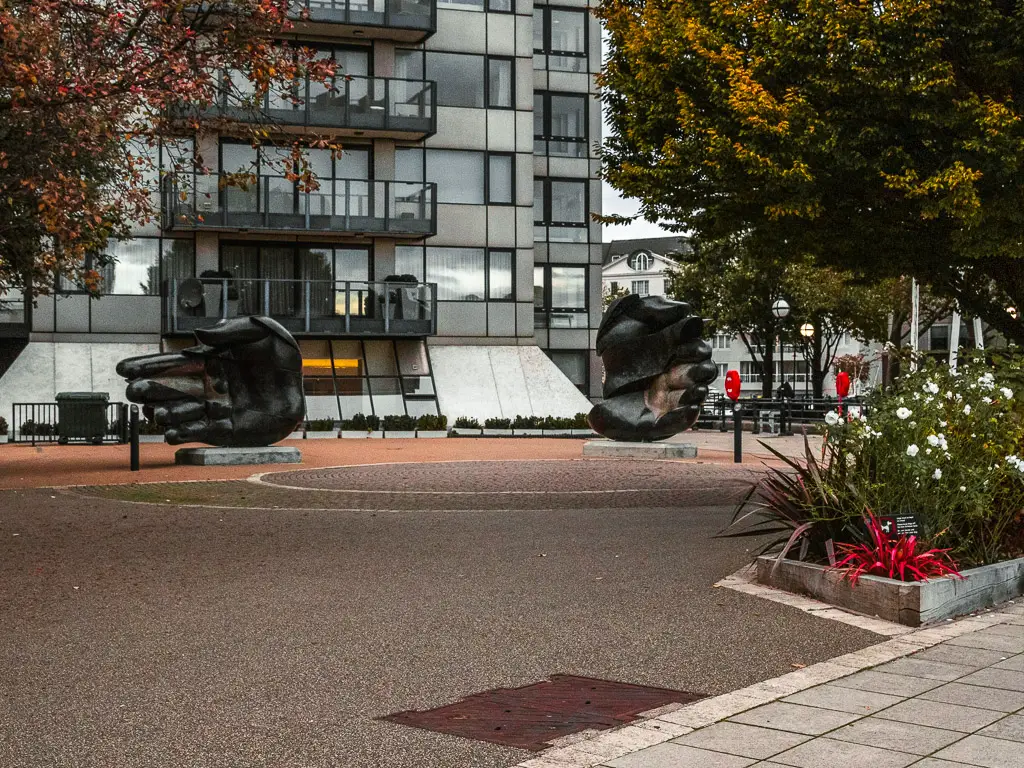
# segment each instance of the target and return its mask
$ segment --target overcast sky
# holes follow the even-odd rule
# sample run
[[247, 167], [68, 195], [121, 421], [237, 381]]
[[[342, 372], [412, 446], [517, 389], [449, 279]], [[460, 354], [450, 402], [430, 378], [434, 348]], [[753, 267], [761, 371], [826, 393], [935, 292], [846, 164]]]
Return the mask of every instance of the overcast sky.
[[[629, 239], [670, 236], [674, 234], [663, 229], [656, 224], [649, 223], [641, 219], [626, 225], [603, 225], [603, 242], [609, 242], [613, 240]], [[637, 212], [638, 206], [636, 201], [623, 199], [606, 181], [603, 185], [603, 198], [602, 202], [604, 214], [617, 214], [626, 216], [633, 215]], [[602, 33], [602, 53], [603, 59], [607, 54], [607, 45], [606, 36]], [[605, 136], [610, 132], [606, 122], [602, 124], [602, 129]]]

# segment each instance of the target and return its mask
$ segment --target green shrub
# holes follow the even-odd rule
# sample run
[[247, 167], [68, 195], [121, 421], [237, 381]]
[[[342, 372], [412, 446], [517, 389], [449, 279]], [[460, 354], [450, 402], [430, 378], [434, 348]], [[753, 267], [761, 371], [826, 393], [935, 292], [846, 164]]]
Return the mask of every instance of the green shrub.
[[541, 417], [535, 416], [523, 416], [517, 415], [512, 422], [512, 429], [539, 429], [542, 421]]
[[332, 431], [334, 428], [334, 420], [331, 418], [325, 418], [321, 419], [308, 420], [307, 424], [307, 431], [312, 431], [316, 432], [323, 431]]
[[588, 419], [588, 414], [582, 412], [575, 415], [572, 419], [572, 429], [591, 429]]
[[23, 435], [47, 436], [55, 434], [57, 430], [57, 425], [44, 422], [37, 423], [31, 419], [23, 422], [19, 431]]
[[166, 427], [156, 424], [155, 422], [147, 419], [140, 420], [139, 430], [140, 434], [151, 435], [160, 435], [164, 434]]
[[512, 426], [512, 420], [508, 418], [491, 417], [485, 420], [484, 427], [490, 429], [510, 429]]
[[425, 414], [418, 417], [416, 421], [416, 427], [418, 430], [433, 431], [447, 430], [448, 417], [444, 415]]
[[572, 428], [573, 418], [548, 416], [541, 419], [540, 425], [542, 429], [549, 430], [566, 430]]
[[416, 418], [406, 415], [386, 415], [383, 420], [383, 425], [384, 431], [410, 431], [416, 429]]
[[8, 434], [9, 428], [8, 423], [4, 417], [0, 416], [0, 435], [4, 435]]
[[349, 419], [341, 419], [341, 429], [348, 431], [374, 431], [378, 429], [381, 421], [377, 415], [365, 415], [361, 413], [356, 413]]
[[480, 423], [476, 418], [461, 416], [456, 418], [454, 424], [454, 428], [459, 429], [480, 429], [481, 427]]

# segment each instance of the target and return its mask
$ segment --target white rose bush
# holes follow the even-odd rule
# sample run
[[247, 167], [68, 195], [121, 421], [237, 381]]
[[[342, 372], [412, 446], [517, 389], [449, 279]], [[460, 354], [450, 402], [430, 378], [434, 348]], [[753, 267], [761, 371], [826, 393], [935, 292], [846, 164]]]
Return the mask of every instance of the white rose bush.
[[919, 371], [905, 374], [892, 389], [869, 396], [866, 409], [825, 414], [825, 438], [820, 454], [808, 446], [803, 461], [786, 457], [768, 447], [785, 465], [754, 485], [738, 509], [725, 535], [777, 535], [763, 550], [826, 564], [836, 549], [846, 552], [869, 545], [877, 518], [911, 514], [918, 519], [919, 535], [904, 544], [933, 550], [952, 567], [963, 568], [1024, 556], [1024, 357], [1003, 357], [990, 366], [982, 356], [970, 356], [956, 369], [922, 359]]
[[826, 426], [827, 475], [846, 484], [839, 495], [848, 500], [850, 514], [859, 516], [867, 509], [876, 516], [916, 514], [921, 526], [921, 540], [929, 545], [946, 548], [957, 562], [968, 567], [1024, 555], [1024, 403], [1016, 400], [1015, 385], [1022, 377], [1022, 363], [1004, 359], [996, 370], [988, 367], [981, 358], [973, 358], [956, 369], [923, 361], [920, 371], [903, 376], [895, 389], [871, 397], [867, 419], [843, 417]]

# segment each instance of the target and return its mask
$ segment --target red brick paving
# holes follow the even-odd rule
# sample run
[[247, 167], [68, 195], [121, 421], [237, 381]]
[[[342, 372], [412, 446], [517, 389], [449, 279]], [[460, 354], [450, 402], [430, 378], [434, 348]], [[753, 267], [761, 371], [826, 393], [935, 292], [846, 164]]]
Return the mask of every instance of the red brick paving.
[[[176, 466], [173, 456], [178, 447], [159, 443], [142, 443], [141, 448], [141, 472], [129, 472], [129, 446], [0, 445], [0, 490], [71, 485], [97, 485], [167, 481], [241, 479], [261, 471], [400, 462], [440, 462], [444, 461], [573, 459], [582, 457], [583, 439], [535, 438], [451, 438], [445, 439], [292, 440], [280, 443], [301, 448], [303, 460], [301, 465], [282, 465], [219, 467]], [[732, 452], [701, 447], [698, 462], [732, 464]], [[765, 453], [747, 449], [744, 464], [759, 465], [764, 464]]]

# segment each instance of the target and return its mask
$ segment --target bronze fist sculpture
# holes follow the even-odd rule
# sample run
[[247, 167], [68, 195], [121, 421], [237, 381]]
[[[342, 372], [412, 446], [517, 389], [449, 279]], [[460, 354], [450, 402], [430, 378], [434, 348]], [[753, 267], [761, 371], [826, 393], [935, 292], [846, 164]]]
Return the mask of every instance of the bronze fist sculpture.
[[692, 426], [708, 393], [708, 385], [717, 377], [717, 366], [711, 361], [712, 353], [708, 344], [702, 341], [703, 320], [692, 314], [688, 304], [655, 297], [628, 295], [611, 303], [605, 314], [598, 332], [596, 347], [605, 367], [604, 401], [592, 409], [588, 418], [594, 431], [615, 440], [648, 442], [667, 438]]
[[165, 353], [128, 358], [119, 362], [115, 370], [129, 381], [126, 395], [130, 401], [142, 404], [147, 418], [166, 428], [165, 437], [168, 443], [204, 442], [216, 446], [267, 446], [285, 438], [302, 420], [305, 410], [302, 381], [302, 359], [298, 345], [289, 332], [277, 322], [267, 317], [242, 317], [222, 321], [213, 327], [194, 331], [199, 344], [176, 353]]

